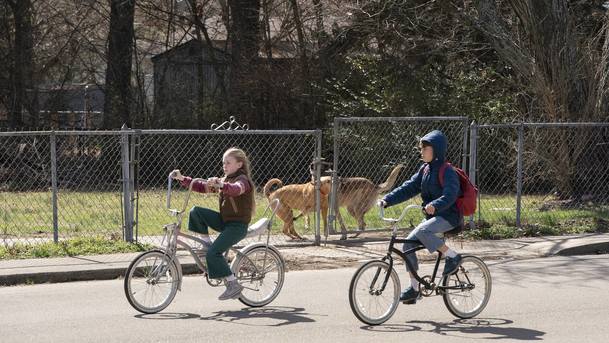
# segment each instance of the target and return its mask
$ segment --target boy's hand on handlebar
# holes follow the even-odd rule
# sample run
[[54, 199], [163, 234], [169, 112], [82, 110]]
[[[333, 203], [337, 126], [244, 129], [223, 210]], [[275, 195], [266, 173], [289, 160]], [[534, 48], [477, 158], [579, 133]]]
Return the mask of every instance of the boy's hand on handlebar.
[[424, 209], [425, 212], [429, 215], [434, 215], [434, 214], [436, 210], [434, 206], [430, 204], [427, 204]]
[[172, 178], [179, 181], [183, 181], [184, 180], [184, 176], [181, 173], [179, 169], [174, 169], [176, 170], [173, 170], [171, 174], [172, 174]]
[[387, 206], [387, 204], [385, 200], [381, 199], [377, 201], [377, 206], [381, 207], [382, 208], [386, 208]]

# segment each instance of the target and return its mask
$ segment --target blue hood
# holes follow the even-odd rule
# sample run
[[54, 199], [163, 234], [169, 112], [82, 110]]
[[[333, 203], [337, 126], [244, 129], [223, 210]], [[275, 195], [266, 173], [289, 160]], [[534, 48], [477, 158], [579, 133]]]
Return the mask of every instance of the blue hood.
[[434, 154], [434, 159], [431, 164], [442, 163], [446, 160], [447, 143], [447, 139], [445, 135], [441, 131], [437, 130], [433, 130], [420, 139], [422, 141], [427, 142], [431, 144], [433, 148]]

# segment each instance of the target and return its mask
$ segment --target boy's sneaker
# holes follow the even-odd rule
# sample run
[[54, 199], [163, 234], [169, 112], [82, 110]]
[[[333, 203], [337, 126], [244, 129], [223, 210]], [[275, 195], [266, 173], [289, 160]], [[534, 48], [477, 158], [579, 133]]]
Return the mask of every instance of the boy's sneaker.
[[399, 300], [403, 302], [405, 304], [416, 304], [417, 299], [420, 297], [420, 291], [416, 291], [412, 286], [403, 291], [400, 296]]
[[235, 299], [239, 297], [243, 288], [238, 282], [238, 280], [234, 280], [232, 281], [228, 281], [226, 284], [226, 290], [220, 295], [218, 299], [221, 300]]
[[443, 274], [443, 276], [445, 276], [453, 274], [457, 272], [458, 268], [460, 265], [462, 260], [462, 256], [458, 253], [456, 256], [452, 258], [448, 257], [446, 258], [445, 263]]

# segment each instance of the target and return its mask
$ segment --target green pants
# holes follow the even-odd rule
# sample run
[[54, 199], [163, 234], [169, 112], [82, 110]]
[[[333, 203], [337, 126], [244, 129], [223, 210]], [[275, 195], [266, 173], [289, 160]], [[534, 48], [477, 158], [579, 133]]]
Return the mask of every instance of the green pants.
[[189, 213], [189, 217], [188, 230], [204, 234], [209, 234], [208, 228], [210, 227], [220, 233], [207, 252], [206, 256], [206, 260], [208, 268], [209, 277], [214, 279], [226, 277], [232, 274], [227, 262], [223, 255], [227, 250], [246, 236], [248, 227], [246, 223], [234, 221], [224, 223], [219, 212], [210, 209], [194, 206]]

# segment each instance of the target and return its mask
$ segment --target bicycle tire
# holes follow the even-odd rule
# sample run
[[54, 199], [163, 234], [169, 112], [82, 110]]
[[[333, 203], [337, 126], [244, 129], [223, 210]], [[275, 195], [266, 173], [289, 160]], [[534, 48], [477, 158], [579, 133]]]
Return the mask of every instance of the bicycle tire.
[[132, 261], [126, 271], [124, 281], [124, 290], [128, 301], [137, 311], [147, 314], [156, 313], [166, 308], [173, 300], [177, 292], [180, 281], [180, 276], [175, 261], [169, 259], [169, 257], [162, 250], [151, 250], [141, 254]]
[[457, 287], [461, 289], [443, 289], [443, 300], [448, 310], [457, 317], [464, 319], [473, 318], [483, 311], [489, 301], [492, 289], [492, 280], [490, 272], [487, 266], [480, 258], [473, 256], [464, 256], [460, 265], [456, 273], [443, 278], [443, 287]]
[[[400, 287], [400, 281], [395, 269], [391, 268], [390, 275], [385, 289], [381, 292], [378, 288], [380, 288], [390, 268], [388, 263], [380, 260], [370, 261], [359, 267], [354, 274], [350, 283], [349, 292], [349, 301], [353, 314], [362, 322], [369, 325], [378, 325], [383, 323], [392, 317], [396, 310], [399, 303]], [[375, 309], [380, 309], [380, 314], [376, 315], [370, 314]]]
[[[238, 300], [249, 307], [259, 307], [267, 305], [273, 301], [279, 294], [282, 288], [285, 277], [285, 264], [283, 259], [279, 253], [274, 249], [268, 248], [265, 246], [258, 246], [238, 255], [235, 259], [232, 269], [239, 282], [244, 288]], [[264, 270], [260, 270], [264, 267]]]

